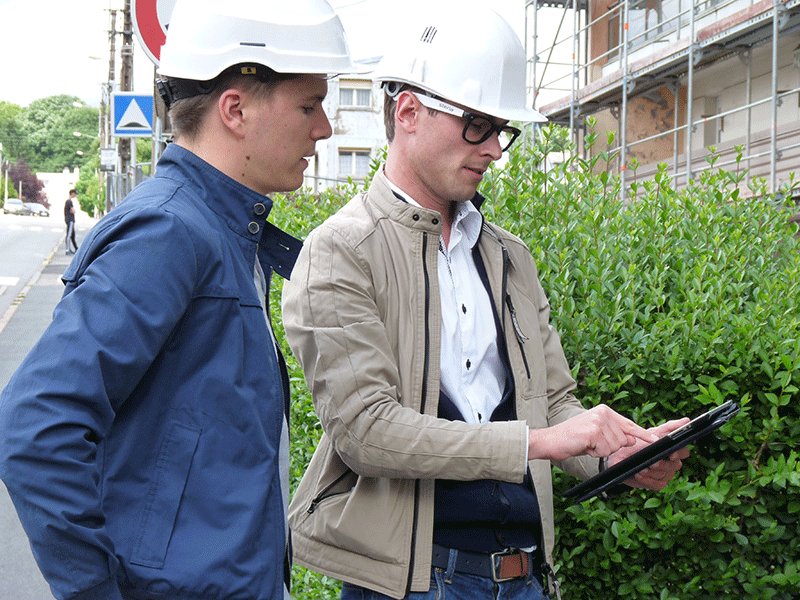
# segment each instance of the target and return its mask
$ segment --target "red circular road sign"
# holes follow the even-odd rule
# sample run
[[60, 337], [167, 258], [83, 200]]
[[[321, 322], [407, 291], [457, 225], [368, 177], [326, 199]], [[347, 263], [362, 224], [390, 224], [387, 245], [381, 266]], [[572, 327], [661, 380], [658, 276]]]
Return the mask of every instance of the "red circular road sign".
[[160, 50], [166, 39], [167, 26], [176, 0], [131, 0], [131, 16], [135, 33], [147, 55], [154, 64], [158, 67], [160, 56]]

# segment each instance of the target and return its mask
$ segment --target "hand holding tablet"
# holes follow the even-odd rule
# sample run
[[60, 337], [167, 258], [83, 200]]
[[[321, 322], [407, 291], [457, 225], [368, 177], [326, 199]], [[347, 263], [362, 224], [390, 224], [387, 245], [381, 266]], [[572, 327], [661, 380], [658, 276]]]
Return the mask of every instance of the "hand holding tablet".
[[571, 498], [577, 503], [603, 493], [637, 474], [643, 470], [720, 427], [740, 411], [740, 407], [731, 400], [696, 418], [628, 457], [596, 475], [566, 491], [563, 496]]

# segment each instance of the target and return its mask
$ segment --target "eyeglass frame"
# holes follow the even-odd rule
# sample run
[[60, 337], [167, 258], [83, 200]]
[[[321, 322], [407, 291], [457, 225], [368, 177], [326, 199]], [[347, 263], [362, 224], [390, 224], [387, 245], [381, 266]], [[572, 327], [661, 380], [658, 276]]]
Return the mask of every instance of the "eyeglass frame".
[[[452, 105], [439, 98], [413, 90], [407, 90], [422, 104], [428, 108], [446, 113], [456, 117], [466, 119], [465, 127], [462, 132], [462, 138], [468, 143], [472, 145], [479, 145], [489, 139], [493, 134], [497, 133], [499, 138], [500, 132], [510, 136], [509, 142], [500, 150], [503, 152], [507, 151], [520, 135], [522, 130], [509, 125], [497, 125], [491, 121], [488, 117], [472, 113]], [[467, 139], [467, 132], [475, 119], [482, 119], [489, 123], [489, 129], [479, 140], [475, 141]]]

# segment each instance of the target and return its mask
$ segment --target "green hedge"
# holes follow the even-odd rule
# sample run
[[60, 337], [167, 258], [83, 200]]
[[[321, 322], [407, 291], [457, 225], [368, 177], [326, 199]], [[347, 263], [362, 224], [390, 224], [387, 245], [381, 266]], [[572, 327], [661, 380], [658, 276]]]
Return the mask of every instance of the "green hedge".
[[[603, 170], [614, 157], [602, 154], [588, 162], [576, 157], [559, 166], [542, 169], [553, 129], [545, 129], [536, 144], [519, 144], [504, 167], [492, 170], [483, 183], [486, 216], [528, 242], [553, 308], [552, 317], [579, 385], [578, 395], [587, 406], [603, 402], [644, 424], [656, 424], [679, 415], [693, 416], [730, 398], [744, 406], [738, 416], [710, 439], [696, 444], [679, 475], [662, 494], [637, 491], [606, 501], [597, 499], [575, 506], [556, 500], [556, 567], [566, 598], [576, 600], [617, 597], [635, 599], [796, 598], [800, 589], [800, 469], [798, 465], [800, 394], [800, 250], [796, 225], [788, 225], [786, 208], [757, 181], [745, 186], [745, 171], [726, 172], [715, 168], [713, 154], [708, 168], [688, 188], [676, 190], [664, 166], [651, 181], [631, 183], [628, 200], [620, 200], [620, 181]], [[352, 195], [357, 187], [353, 184], [315, 199], [299, 193], [280, 201], [273, 215], [275, 222], [302, 237]], [[300, 371], [291, 359], [293, 385], [293, 479], [298, 482], [321, 432]], [[295, 567], [296, 598], [337, 598], [337, 583]], [[554, 483], [557, 496], [575, 481], [557, 472]]]

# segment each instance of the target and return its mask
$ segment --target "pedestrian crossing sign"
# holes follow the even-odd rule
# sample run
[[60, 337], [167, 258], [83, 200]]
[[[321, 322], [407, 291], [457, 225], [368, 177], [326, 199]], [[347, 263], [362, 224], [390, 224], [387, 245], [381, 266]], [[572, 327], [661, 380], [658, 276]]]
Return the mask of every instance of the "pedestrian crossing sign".
[[152, 94], [148, 95], [137, 94], [133, 92], [113, 92], [111, 100], [111, 110], [114, 120], [114, 129], [113, 136], [118, 137], [150, 137], [153, 133], [154, 99]]

